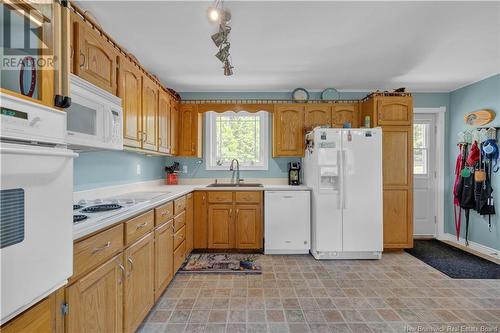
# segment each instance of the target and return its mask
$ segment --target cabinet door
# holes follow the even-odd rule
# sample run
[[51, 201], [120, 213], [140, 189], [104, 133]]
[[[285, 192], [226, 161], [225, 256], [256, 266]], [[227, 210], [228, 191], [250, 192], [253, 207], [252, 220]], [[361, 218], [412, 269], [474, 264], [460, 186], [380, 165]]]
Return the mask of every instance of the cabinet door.
[[236, 230], [236, 248], [243, 249], [258, 249], [262, 248], [262, 214], [260, 205], [236, 205], [236, 212], [235, 220]]
[[66, 289], [67, 299], [70, 309], [66, 318], [66, 332], [97, 333], [122, 332], [123, 314], [123, 282], [124, 276], [122, 255], [120, 254], [93, 271]]
[[157, 300], [173, 278], [173, 253], [174, 249], [173, 244], [173, 219], [155, 230], [155, 300]]
[[146, 77], [143, 78], [142, 99], [142, 130], [143, 134], [142, 143], [142, 148], [150, 150], [157, 150], [157, 134], [158, 104], [158, 87], [153, 81]]
[[142, 74], [138, 67], [133, 63], [124, 57], [120, 57], [118, 96], [122, 99], [123, 117], [123, 122], [124, 144], [133, 147], [141, 147], [142, 115], [141, 91], [142, 83]]
[[304, 120], [304, 107], [292, 104], [288, 105], [280, 105], [276, 106], [273, 116], [273, 157], [288, 156], [303, 156], [304, 152], [304, 140], [303, 136]]
[[376, 101], [377, 113], [378, 121], [378, 125], [412, 125], [413, 112], [412, 101], [411, 97], [378, 97]]
[[233, 204], [216, 204], [208, 206], [208, 249], [227, 249], [234, 248], [234, 235], [233, 208]]
[[409, 248], [413, 247], [412, 201], [412, 195], [411, 190], [405, 189], [384, 189], [383, 194], [383, 222], [384, 248]]
[[412, 126], [385, 126], [383, 129], [383, 176], [384, 198], [384, 248], [407, 248], [413, 246], [413, 239], [412, 235], [413, 229], [413, 181]]
[[[59, 36], [61, 25], [57, 24], [56, 13], [60, 10], [58, 2], [44, 1], [1, 1], [0, 6], [1, 10], [2, 38], [2, 67], [0, 77], [0, 91], [34, 102], [54, 107], [54, 95], [59, 92], [55, 91], [56, 86], [62, 83], [58, 68], [54, 68], [54, 52], [62, 41], [54, 36]], [[26, 56], [32, 56], [35, 61], [23, 68], [19, 63]], [[35, 67], [32, 73], [31, 64]], [[61, 52], [63, 57], [65, 56], [65, 52]], [[63, 59], [57, 59], [58, 63]], [[24, 68], [24, 76], [22, 70]]]
[[58, 311], [61, 309], [54, 306], [54, 298], [51, 294], [51, 296], [41, 301], [31, 308], [15, 318], [7, 324], [1, 327], [0, 331], [3, 333], [30, 333], [34, 332], [41, 333], [51, 333], [56, 332], [54, 317], [54, 310]]
[[160, 89], [159, 95], [158, 112], [158, 151], [166, 153], [170, 153], [170, 116], [171, 102], [169, 96], [164, 90]]
[[200, 135], [199, 133], [199, 126], [201, 126], [200, 120], [200, 115], [198, 114], [196, 105], [188, 104], [181, 104], [179, 114], [180, 114], [179, 139], [179, 156], [201, 156], [201, 148], [199, 144]]
[[359, 107], [358, 103], [351, 103], [347, 104], [334, 104], [332, 107], [332, 127], [343, 127], [344, 123], [350, 123], [353, 128], [358, 127], [359, 121]]
[[305, 107], [305, 128], [313, 128], [318, 126], [327, 125], [329, 126], [331, 123], [331, 105], [310, 105]]
[[111, 44], [107, 40], [91, 27], [87, 24], [83, 22], [74, 22], [78, 26], [75, 29], [75, 44], [76, 48], [75, 57], [76, 62], [75, 67], [75, 73], [82, 78], [113, 94], [116, 94], [116, 70], [117, 52]]
[[186, 256], [193, 250], [194, 238], [194, 201], [193, 194], [191, 193], [186, 196], [185, 218], [186, 246]]
[[195, 191], [194, 194], [194, 243], [193, 245], [195, 249], [207, 249], [207, 237], [208, 233], [207, 224], [207, 192], [203, 191]]
[[170, 154], [173, 155], [178, 155], [178, 149], [179, 115], [179, 103], [176, 101], [172, 101], [171, 108], [170, 131]]
[[125, 286], [124, 325], [124, 332], [129, 333], [134, 332], [139, 326], [154, 304], [154, 242], [153, 233], [150, 233], [129, 247], [125, 252], [126, 273]]
[[408, 187], [412, 179], [412, 157], [413, 153], [412, 144], [412, 128], [408, 126], [399, 127], [395, 126], [390, 126], [388, 127], [383, 127], [383, 180], [384, 188], [388, 186], [401, 186]]

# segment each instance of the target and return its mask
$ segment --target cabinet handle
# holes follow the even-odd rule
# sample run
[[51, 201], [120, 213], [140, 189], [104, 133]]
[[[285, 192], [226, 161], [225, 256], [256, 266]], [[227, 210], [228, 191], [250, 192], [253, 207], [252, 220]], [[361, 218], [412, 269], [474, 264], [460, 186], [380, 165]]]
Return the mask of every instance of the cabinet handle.
[[147, 222], [145, 222], [136, 226], [136, 229], [140, 229], [146, 226], [147, 224]]
[[238, 218], [239, 213], [239, 209], [236, 209], [236, 218]]
[[100, 247], [95, 248], [93, 249], [92, 254], [95, 254], [106, 249], [107, 247], [108, 249], [111, 245], [111, 243], [109, 240], [106, 244]]
[[128, 276], [130, 276], [133, 270], [133, 261], [131, 257], [129, 256], [127, 259], [127, 260], [130, 264], [130, 269], [128, 273]]
[[143, 134], [143, 142], [146, 142], [147, 140], [147, 132], [142, 132]]
[[162, 218], [163, 217], [167, 216], [170, 212], [168, 211], [170, 210], [167, 210], [161, 213]]
[[[125, 267], [120, 263], [118, 263], [118, 267], [119, 267], [122, 273], [122, 277], [125, 275]], [[119, 283], [120, 284], [121, 284], [123, 280], [121, 279], [123, 278], [120, 278]]]
[[229, 212], [229, 216], [232, 217], [232, 213], [233, 209], [231, 208]]
[[161, 146], [162, 144], [162, 139], [160, 136], [158, 139], [158, 145]]
[[86, 60], [85, 55], [84, 53], [80, 51], [80, 59], [84, 58], [83, 59], [83, 61], [80, 61], [80, 65], [79, 63], [80, 68], [83, 68], [85, 64]]

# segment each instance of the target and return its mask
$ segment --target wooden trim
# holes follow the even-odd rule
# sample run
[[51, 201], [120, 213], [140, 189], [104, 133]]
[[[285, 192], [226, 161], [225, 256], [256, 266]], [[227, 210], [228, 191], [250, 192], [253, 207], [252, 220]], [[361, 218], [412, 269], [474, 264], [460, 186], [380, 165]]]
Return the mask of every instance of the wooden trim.
[[[220, 113], [230, 111], [238, 112], [239, 111], [244, 111], [248, 112], [253, 113], [261, 111], [273, 112], [274, 108], [274, 104], [250, 104], [240, 103], [222, 104], [209, 103], [205, 104], [198, 104], [198, 112], [202, 113], [211, 111]], [[189, 102], [184, 104], [190, 104]]]

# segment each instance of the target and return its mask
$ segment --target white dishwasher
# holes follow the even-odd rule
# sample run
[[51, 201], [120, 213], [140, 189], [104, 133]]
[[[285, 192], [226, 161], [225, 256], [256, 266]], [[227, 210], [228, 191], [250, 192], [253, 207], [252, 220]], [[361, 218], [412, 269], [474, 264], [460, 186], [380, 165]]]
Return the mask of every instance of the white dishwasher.
[[310, 221], [310, 191], [304, 190], [296, 191], [265, 191], [265, 217], [264, 224], [265, 228], [264, 249], [265, 254], [304, 254], [309, 253], [310, 247], [310, 232], [311, 228]]

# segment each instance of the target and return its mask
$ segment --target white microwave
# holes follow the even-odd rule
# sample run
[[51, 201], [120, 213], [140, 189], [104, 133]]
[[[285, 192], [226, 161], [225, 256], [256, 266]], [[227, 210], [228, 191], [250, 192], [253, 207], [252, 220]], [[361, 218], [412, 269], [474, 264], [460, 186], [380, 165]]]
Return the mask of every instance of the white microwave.
[[67, 115], [67, 128], [66, 137], [67, 143], [71, 148], [82, 151], [100, 149], [123, 150], [122, 115], [121, 99], [75, 75], [71, 74], [70, 80], [71, 84], [71, 106], [66, 109]]

